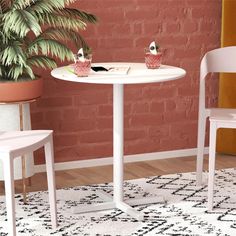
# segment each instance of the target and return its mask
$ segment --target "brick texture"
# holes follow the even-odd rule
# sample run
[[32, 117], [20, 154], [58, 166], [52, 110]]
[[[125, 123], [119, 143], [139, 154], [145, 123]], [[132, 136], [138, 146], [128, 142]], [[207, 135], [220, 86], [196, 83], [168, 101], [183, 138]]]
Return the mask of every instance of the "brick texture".
[[[97, 15], [99, 22], [96, 26], [90, 24], [86, 31], [81, 32], [93, 50], [93, 62], [114, 61], [144, 62], [143, 50], [153, 40], [159, 43], [164, 53], [163, 63], [184, 68], [187, 72], [187, 76], [179, 80], [157, 84], [129, 85], [125, 87], [125, 154], [130, 154], [163, 151], [196, 147], [199, 79], [199, 68], [200, 60], [206, 51], [219, 47], [220, 43], [221, 9], [221, 0], [95, 0], [82, 0], [75, 2], [74, 6]], [[55, 134], [55, 158], [56, 162], [112, 156], [112, 86], [106, 85], [78, 84], [60, 81], [52, 78], [49, 71], [42, 72], [45, 79], [43, 97], [37, 100], [32, 106], [32, 127], [39, 129], [53, 129]], [[217, 104], [217, 80], [214, 76], [207, 80], [207, 106]], [[38, 163], [44, 162], [41, 154]]]

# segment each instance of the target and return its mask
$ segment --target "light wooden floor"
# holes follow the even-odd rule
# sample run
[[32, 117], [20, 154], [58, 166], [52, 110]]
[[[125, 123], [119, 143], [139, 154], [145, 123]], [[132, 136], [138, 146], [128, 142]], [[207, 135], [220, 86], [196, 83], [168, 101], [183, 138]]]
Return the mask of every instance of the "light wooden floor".
[[[131, 163], [125, 164], [125, 180], [141, 178], [143, 177], [160, 175], [176, 173], [191, 172], [195, 171], [196, 157], [183, 157], [179, 158], [176, 158], [142, 162]], [[98, 183], [111, 182], [112, 180], [112, 166], [103, 166], [99, 167], [87, 168], [62, 171], [56, 171], [56, 182], [57, 188], [61, 188], [82, 185], [94, 184]], [[46, 173], [37, 173], [32, 178], [32, 182], [31, 186], [28, 186], [28, 191], [47, 190]], [[236, 156], [225, 156], [221, 155], [217, 157], [216, 168], [219, 169], [234, 167], [236, 167]], [[21, 181], [15, 181], [16, 194], [22, 191]], [[0, 181], [0, 195], [4, 195], [4, 183]], [[204, 169], [207, 169], [207, 158], [205, 158]]]

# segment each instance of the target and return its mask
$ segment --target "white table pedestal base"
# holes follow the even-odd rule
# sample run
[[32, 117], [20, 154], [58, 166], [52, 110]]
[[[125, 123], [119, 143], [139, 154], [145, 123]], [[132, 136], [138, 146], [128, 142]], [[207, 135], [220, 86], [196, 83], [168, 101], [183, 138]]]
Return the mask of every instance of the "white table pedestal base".
[[117, 208], [121, 210], [137, 220], [143, 220], [143, 215], [132, 207], [132, 206], [143, 205], [159, 203], [167, 203], [163, 196], [158, 196], [133, 199], [128, 199], [124, 202], [120, 202], [116, 203], [112, 200], [112, 196], [104, 192], [100, 191], [98, 193], [101, 197], [103, 199], [107, 202], [90, 205], [83, 206], [77, 207], [72, 208], [72, 213], [77, 214], [99, 211], [109, 210]]
[[118, 203], [112, 202], [104, 202], [106, 203], [102, 203], [90, 205], [84, 206], [76, 207], [72, 209], [72, 213], [76, 214], [89, 213], [89, 212], [102, 211], [114, 209], [116, 208], [119, 209], [132, 217], [138, 220], [143, 220], [143, 216], [142, 213], [139, 212], [133, 208], [129, 205], [124, 202], [116, 202]]
[[[167, 203], [167, 199], [164, 199], [164, 197], [160, 195], [156, 195], [158, 196], [148, 197], [138, 198], [126, 199], [125, 202], [126, 203], [131, 206], [145, 205], [149, 204], [162, 203]], [[105, 201], [110, 202], [112, 202], [112, 196], [109, 194], [103, 191], [99, 191], [97, 194]]]
[[109, 201], [108, 202], [97, 204], [77, 207], [73, 209], [73, 213], [81, 213], [97, 211], [106, 210], [117, 208], [126, 213], [132, 217], [138, 220], [143, 220], [143, 214], [131, 207], [133, 205], [139, 205], [155, 203], [160, 202], [164, 202], [164, 199], [161, 197], [156, 197], [137, 199], [131, 199], [126, 201], [126, 204], [123, 200], [123, 154], [124, 126], [123, 121], [124, 115], [123, 117], [124, 105], [124, 88], [123, 84], [114, 84], [113, 87], [113, 171], [114, 193], [113, 200], [108, 194], [100, 192], [105, 201]]

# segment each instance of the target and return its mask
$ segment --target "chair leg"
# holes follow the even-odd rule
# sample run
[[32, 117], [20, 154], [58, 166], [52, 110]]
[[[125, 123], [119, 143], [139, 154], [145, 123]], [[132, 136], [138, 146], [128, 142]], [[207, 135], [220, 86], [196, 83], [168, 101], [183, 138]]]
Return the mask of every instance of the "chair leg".
[[9, 233], [10, 236], [16, 236], [16, 232], [15, 213], [15, 208], [14, 189], [14, 182], [13, 163], [13, 159], [9, 156], [5, 156], [7, 157], [2, 159], [4, 159], [4, 164], [3, 162], [4, 167], [4, 171], [5, 191], [6, 204], [7, 216]]
[[198, 134], [197, 151], [197, 160], [196, 177], [196, 181], [198, 186], [202, 185], [202, 176], [203, 168], [204, 150], [205, 137], [206, 123], [206, 117], [201, 114], [199, 115], [198, 128]]
[[217, 130], [216, 123], [212, 121], [210, 123], [210, 136], [209, 153], [209, 165], [208, 182], [208, 210], [212, 210], [213, 208], [213, 199], [214, 183], [215, 165], [215, 156], [216, 150], [215, 152], [216, 146], [216, 134]]
[[50, 141], [47, 143], [46, 143], [44, 147], [45, 151], [46, 166], [47, 172], [48, 189], [49, 195], [50, 210], [51, 216], [52, 227], [55, 228], [57, 227], [57, 217], [56, 198], [56, 187], [55, 182], [54, 163], [54, 158], [53, 145], [52, 136], [50, 136]]

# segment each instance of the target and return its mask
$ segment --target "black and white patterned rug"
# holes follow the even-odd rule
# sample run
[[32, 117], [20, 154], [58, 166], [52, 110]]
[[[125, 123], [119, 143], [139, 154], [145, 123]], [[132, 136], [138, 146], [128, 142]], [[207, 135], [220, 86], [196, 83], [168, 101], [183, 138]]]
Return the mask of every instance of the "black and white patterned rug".
[[[74, 235], [83, 236], [141, 236], [164, 235], [215, 236], [221, 236], [236, 235], [236, 169], [227, 169], [216, 172], [214, 206], [214, 210], [210, 212], [206, 210], [207, 198], [207, 187], [196, 187], [195, 178], [195, 173], [173, 174], [140, 179], [125, 182], [125, 199], [136, 197], [162, 195], [168, 200], [167, 204], [161, 203], [157, 204], [137, 206], [136, 209], [144, 214], [144, 220], [140, 222], [128, 216], [119, 210], [113, 210], [83, 214], [71, 214], [71, 207], [83, 204], [88, 204], [102, 202], [102, 200], [97, 194], [98, 190], [105, 190], [105, 192], [112, 194], [112, 184], [105, 184], [62, 189], [57, 191], [58, 216], [59, 226], [56, 230], [52, 230], [50, 224], [50, 218], [47, 192], [35, 192], [29, 194], [29, 205], [23, 205], [21, 195], [16, 195], [17, 229], [19, 236], [47, 236], [45, 235], [68, 236]], [[7, 235], [6, 211], [5, 206], [4, 197], [0, 196], [0, 236]]]

